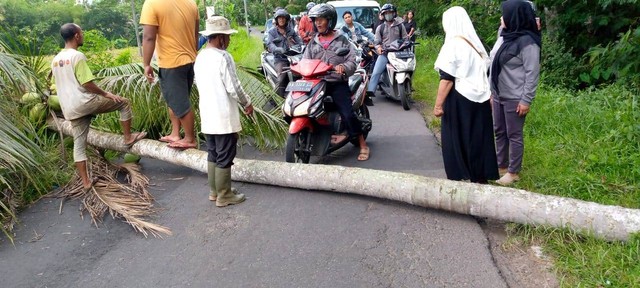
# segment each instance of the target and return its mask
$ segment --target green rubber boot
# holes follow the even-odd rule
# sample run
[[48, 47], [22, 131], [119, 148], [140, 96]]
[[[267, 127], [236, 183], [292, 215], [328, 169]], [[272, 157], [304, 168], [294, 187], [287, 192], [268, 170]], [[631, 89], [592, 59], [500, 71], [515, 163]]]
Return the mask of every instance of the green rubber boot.
[[208, 185], [210, 189], [209, 200], [212, 201], [216, 201], [217, 197], [217, 193], [215, 183], [215, 170], [216, 166], [215, 163], [211, 162], [207, 162], [208, 164], [207, 170], [208, 172]]
[[241, 203], [246, 199], [244, 195], [240, 193], [236, 194], [231, 187], [231, 168], [221, 168], [215, 167], [215, 181], [217, 194], [216, 207], [224, 207], [229, 205]]

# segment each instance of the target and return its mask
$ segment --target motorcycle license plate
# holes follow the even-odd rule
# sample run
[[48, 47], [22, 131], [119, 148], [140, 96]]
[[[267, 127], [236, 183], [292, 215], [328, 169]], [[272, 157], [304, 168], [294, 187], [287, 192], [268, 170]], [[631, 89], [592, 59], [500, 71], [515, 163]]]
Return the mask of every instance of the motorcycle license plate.
[[313, 84], [312, 82], [301, 81], [297, 81], [295, 82], [291, 82], [287, 84], [286, 91], [289, 92], [308, 92], [312, 90]]
[[401, 52], [396, 52], [396, 57], [400, 59], [405, 59], [414, 57], [414, 54], [412, 52], [408, 51], [399, 51]]

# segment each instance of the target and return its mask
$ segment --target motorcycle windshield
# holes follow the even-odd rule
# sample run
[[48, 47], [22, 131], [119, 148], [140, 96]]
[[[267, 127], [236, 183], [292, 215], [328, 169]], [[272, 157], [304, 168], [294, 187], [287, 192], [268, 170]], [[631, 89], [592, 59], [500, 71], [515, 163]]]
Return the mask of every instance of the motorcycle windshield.
[[291, 66], [291, 70], [296, 73], [302, 76], [307, 78], [321, 75], [325, 74], [333, 68], [332, 66], [317, 59], [303, 59], [296, 64]]

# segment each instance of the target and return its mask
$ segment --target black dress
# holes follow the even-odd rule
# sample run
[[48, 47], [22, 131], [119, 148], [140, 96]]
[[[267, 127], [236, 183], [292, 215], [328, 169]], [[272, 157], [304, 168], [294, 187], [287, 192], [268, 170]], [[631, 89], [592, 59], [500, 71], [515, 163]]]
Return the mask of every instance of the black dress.
[[[489, 100], [482, 103], [470, 101], [455, 90], [455, 83], [446, 98], [443, 107], [444, 114], [441, 120], [441, 142], [445, 171], [449, 180], [468, 180], [478, 183], [487, 183], [487, 180], [494, 180], [499, 178], [495, 146], [491, 106]], [[440, 79], [449, 80], [455, 82], [455, 78], [447, 73], [440, 71]]]

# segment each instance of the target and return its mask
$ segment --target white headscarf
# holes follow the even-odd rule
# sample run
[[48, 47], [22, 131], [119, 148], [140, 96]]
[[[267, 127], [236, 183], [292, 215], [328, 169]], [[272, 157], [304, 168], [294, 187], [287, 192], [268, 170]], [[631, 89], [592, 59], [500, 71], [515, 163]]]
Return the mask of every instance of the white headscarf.
[[489, 61], [488, 55], [485, 49], [476, 33], [472, 23], [466, 11], [462, 7], [456, 6], [444, 11], [442, 23], [445, 33], [445, 40], [434, 66], [435, 70], [440, 70], [455, 77], [455, 90], [471, 101], [481, 103], [487, 101], [490, 95], [489, 81], [486, 74]]

